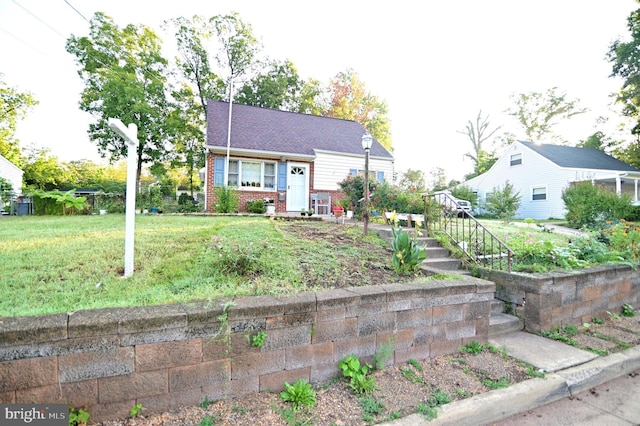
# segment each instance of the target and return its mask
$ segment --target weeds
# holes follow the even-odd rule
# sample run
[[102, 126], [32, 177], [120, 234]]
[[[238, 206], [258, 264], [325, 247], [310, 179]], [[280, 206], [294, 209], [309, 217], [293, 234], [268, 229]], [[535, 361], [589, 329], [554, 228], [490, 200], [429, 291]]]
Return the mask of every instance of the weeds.
[[292, 385], [287, 382], [284, 383], [285, 390], [280, 393], [280, 398], [284, 401], [292, 404], [295, 411], [303, 406], [310, 408], [314, 407], [316, 404], [316, 394], [309, 383], [304, 380], [298, 380]]
[[621, 311], [622, 316], [629, 317], [633, 317], [637, 314], [636, 313], [632, 305], [628, 304], [623, 304], [622, 309], [622, 313]]
[[352, 354], [343, 359], [339, 363], [339, 368], [343, 371], [343, 376], [349, 378], [349, 384], [356, 394], [365, 395], [370, 393], [377, 388], [374, 377], [367, 377], [367, 375], [372, 369], [371, 365], [367, 364], [361, 364], [359, 358]]
[[508, 387], [511, 383], [509, 378], [508, 377], [504, 377], [501, 379], [497, 380], [487, 379], [483, 380], [482, 384], [488, 388], [489, 388], [494, 390]]
[[387, 342], [380, 345], [380, 350], [374, 356], [374, 365], [376, 370], [382, 370], [385, 366], [387, 360], [393, 355], [394, 347], [394, 340], [391, 336]]
[[259, 332], [252, 336], [250, 340], [250, 342], [252, 346], [261, 348], [264, 344], [265, 341], [267, 337], [267, 333], [263, 331], [259, 331]]
[[385, 408], [385, 406], [383, 402], [369, 395], [360, 398], [359, 404], [362, 409], [363, 415], [363, 420], [367, 422], [373, 423], [375, 416], [380, 415]]

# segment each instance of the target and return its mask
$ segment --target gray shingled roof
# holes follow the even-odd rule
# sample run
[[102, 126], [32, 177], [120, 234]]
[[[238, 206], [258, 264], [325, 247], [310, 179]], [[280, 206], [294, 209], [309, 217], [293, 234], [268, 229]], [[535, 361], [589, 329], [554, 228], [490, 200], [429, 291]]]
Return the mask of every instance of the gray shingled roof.
[[541, 155], [561, 167], [574, 168], [620, 171], [629, 171], [638, 172], [639, 170], [601, 151], [594, 149], [573, 147], [548, 144], [535, 144], [531, 142], [520, 141], [523, 145]]
[[[314, 156], [314, 150], [321, 150], [360, 155], [364, 155], [360, 139], [365, 131], [361, 125], [354, 121], [323, 117], [244, 105], [233, 103], [232, 111], [231, 149], [251, 150]], [[207, 108], [207, 146], [212, 147], [227, 147], [228, 116], [229, 103], [209, 100]], [[375, 157], [394, 158], [391, 154], [374, 139], [370, 155]]]

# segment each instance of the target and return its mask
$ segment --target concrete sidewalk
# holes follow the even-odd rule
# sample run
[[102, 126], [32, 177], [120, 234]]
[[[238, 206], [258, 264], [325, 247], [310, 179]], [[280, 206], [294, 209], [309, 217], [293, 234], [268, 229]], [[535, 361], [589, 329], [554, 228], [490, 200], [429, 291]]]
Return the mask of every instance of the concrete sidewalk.
[[510, 355], [547, 372], [546, 377], [527, 380], [506, 388], [488, 392], [442, 406], [436, 419], [429, 421], [417, 413], [384, 424], [390, 426], [437, 425], [544, 425], [640, 425], [640, 345], [602, 358], [580, 349], [526, 332], [514, 332], [489, 340], [498, 347], [505, 347]]

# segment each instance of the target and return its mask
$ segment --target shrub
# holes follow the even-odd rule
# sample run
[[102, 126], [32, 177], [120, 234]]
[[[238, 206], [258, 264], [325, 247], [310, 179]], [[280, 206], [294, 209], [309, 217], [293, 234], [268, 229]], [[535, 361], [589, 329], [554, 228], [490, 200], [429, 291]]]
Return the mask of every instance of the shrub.
[[215, 267], [223, 273], [241, 276], [246, 276], [258, 272], [262, 269], [261, 260], [262, 255], [269, 247], [268, 240], [258, 241], [257, 243], [240, 241], [235, 240], [229, 241], [224, 241], [218, 236], [214, 236], [211, 246], [215, 253]]
[[458, 186], [451, 189], [451, 195], [460, 200], [468, 200], [471, 204], [474, 210], [477, 206], [478, 202], [477, 195], [472, 189], [466, 186]]
[[615, 193], [601, 186], [595, 186], [590, 182], [586, 181], [577, 183], [563, 190], [562, 196], [567, 212], [565, 217], [569, 225], [575, 228], [588, 227], [596, 229], [607, 221], [615, 220], [632, 215], [634, 211], [631, 205], [631, 200], [629, 196], [625, 194], [619, 196]]
[[199, 207], [198, 207], [197, 203], [191, 195], [183, 191], [178, 198], [178, 212], [193, 212], [198, 211]]
[[513, 185], [507, 181], [502, 189], [498, 187], [494, 187], [491, 195], [487, 198], [485, 206], [486, 209], [490, 215], [500, 218], [506, 223], [512, 220], [521, 204], [521, 197], [519, 193], [520, 192], [514, 193]]
[[250, 200], [248, 201], [247, 202], [247, 210], [249, 213], [253, 213], [262, 214], [266, 213], [266, 208], [264, 200]]
[[236, 189], [226, 186], [218, 187], [215, 189], [216, 197], [217, 202], [215, 206], [215, 211], [219, 213], [233, 213], [237, 212], [238, 206], [239, 201]]

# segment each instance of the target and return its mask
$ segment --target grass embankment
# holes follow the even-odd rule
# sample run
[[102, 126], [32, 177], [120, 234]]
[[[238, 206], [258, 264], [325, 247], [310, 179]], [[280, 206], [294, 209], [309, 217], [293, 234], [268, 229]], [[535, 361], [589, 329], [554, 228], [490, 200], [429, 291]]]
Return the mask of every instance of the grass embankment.
[[[292, 293], [304, 289], [311, 276], [328, 276], [338, 270], [336, 250], [331, 244], [298, 238], [280, 229], [288, 225], [261, 217], [228, 217], [140, 215], [136, 217], [135, 240], [135, 271], [132, 277], [122, 278], [124, 267], [124, 215], [105, 215], [99, 216], [41, 217], [13, 217], [0, 220], [0, 316], [34, 315], [100, 308], [151, 305], [213, 299], [228, 296]], [[358, 264], [366, 256], [356, 247], [340, 250], [340, 256]], [[316, 266], [302, 268], [303, 264]]]

